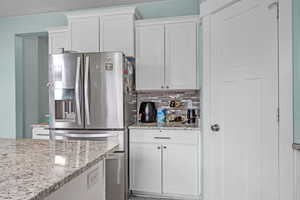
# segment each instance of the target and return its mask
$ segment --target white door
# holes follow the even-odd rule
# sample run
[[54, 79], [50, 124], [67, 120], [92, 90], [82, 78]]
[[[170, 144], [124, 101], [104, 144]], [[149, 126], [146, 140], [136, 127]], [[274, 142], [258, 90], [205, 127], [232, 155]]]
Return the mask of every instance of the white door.
[[199, 157], [197, 145], [186, 145], [168, 144], [163, 146], [163, 179], [162, 177], [163, 183], [163, 193], [172, 196], [180, 195], [185, 196], [192, 196], [196, 197], [199, 193], [198, 180], [199, 175], [198, 172], [198, 161]]
[[71, 49], [72, 51], [83, 52], [83, 53], [88, 52], [99, 52], [100, 48], [99, 47], [99, 17], [84, 17], [86, 18], [81, 18], [71, 19], [70, 22], [70, 35]]
[[150, 26], [137, 26], [136, 29], [136, 86], [137, 90], [147, 90], [164, 89], [164, 79], [164, 25], [152, 25]]
[[204, 178], [204, 200], [275, 200], [279, 198], [278, 177], [278, 133], [277, 114], [278, 100], [277, 37], [277, 10], [272, 1], [241, 1], [211, 16], [211, 86], [210, 125], [217, 125], [211, 127], [211, 131], [205, 133], [204, 140]]
[[161, 194], [161, 153], [162, 153], [161, 149], [161, 145], [157, 144], [137, 143], [130, 143], [130, 180], [131, 190], [136, 191], [152, 193]]
[[167, 89], [196, 89], [197, 87], [196, 73], [197, 73], [197, 23], [175, 23], [173, 24], [167, 24], [165, 27], [165, 64], [165, 84]]
[[123, 52], [126, 56], [134, 56], [134, 16], [132, 15], [117, 15], [115, 16], [105, 16], [101, 17], [100, 28], [100, 47], [101, 51], [107, 51], [105, 52], [115, 51], [119, 51]]

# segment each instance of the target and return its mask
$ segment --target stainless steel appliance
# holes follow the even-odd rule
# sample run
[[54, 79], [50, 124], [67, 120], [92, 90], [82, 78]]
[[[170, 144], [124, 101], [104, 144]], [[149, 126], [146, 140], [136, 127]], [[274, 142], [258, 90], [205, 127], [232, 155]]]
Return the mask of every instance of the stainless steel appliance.
[[[123, 184], [117, 184], [111, 186], [107, 185], [107, 189], [114, 187], [125, 187], [117, 189], [120, 191], [125, 191], [124, 194], [118, 195], [127, 198], [127, 189], [128, 137], [128, 125], [136, 121], [135, 117], [136, 109], [136, 100], [134, 78], [134, 65], [120, 52], [105, 52], [101, 53], [88, 53], [84, 54], [78, 53], [71, 53], [51, 55], [49, 61], [49, 95], [50, 117], [50, 133], [52, 138], [59, 139], [110, 140], [114, 140], [120, 142], [120, 147], [118, 152], [111, 161], [106, 162], [110, 165], [123, 163], [123, 173], [116, 173], [124, 175], [123, 179], [117, 176], [118, 180], [124, 179]], [[120, 167], [110, 167], [108, 170], [120, 169]], [[113, 171], [108, 171], [107, 174], [117, 174]], [[115, 162], [116, 158], [125, 160]], [[112, 184], [116, 181], [107, 181], [108, 183]], [[124, 156], [119, 155], [124, 151]]]
[[140, 120], [143, 123], [151, 123], [156, 122], [156, 116], [157, 112], [156, 107], [154, 102], [141, 102], [139, 110]]

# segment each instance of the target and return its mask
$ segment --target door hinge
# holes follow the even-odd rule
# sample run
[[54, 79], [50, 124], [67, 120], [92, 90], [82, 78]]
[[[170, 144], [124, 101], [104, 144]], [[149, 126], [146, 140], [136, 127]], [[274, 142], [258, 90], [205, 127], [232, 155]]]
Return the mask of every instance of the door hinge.
[[272, 3], [268, 6], [269, 11], [270, 10], [276, 9], [276, 17], [279, 21], [279, 3], [276, 1]]
[[281, 109], [277, 108], [277, 121], [279, 124], [280, 120], [280, 110]]

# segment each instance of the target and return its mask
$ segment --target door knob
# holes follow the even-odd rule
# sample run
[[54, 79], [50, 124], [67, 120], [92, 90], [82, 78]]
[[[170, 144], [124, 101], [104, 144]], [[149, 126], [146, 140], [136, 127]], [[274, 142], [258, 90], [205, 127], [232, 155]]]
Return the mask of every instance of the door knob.
[[215, 124], [211, 126], [211, 130], [215, 132], [218, 132], [220, 130], [220, 126], [217, 124]]

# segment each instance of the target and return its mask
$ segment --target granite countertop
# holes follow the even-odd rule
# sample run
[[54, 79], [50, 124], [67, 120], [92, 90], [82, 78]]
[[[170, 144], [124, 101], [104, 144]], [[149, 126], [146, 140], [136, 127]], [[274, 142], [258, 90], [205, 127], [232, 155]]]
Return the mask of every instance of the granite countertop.
[[3, 200], [7, 199], [12, 200], [36, 200], [43, 199], [50, 194], [55, 191], [74, 178], [78, 176], [88, 169], [96, 164], [103, 159], [105, 154], [117, 147], [117, 144], [103, 141], [60, 141], [42, 140], [20, 139], [15, 140], [11, 139], [0, 139], [0, 199]]
[[154, 129], [177, 130], [200, 130], [200, 125], [196, 124], [191, 124], [173, 123], [166, 123], [162, 125], [158, 125], [157, 123], [136, 123], [130, 126], [129, 125], [129, 129]]

